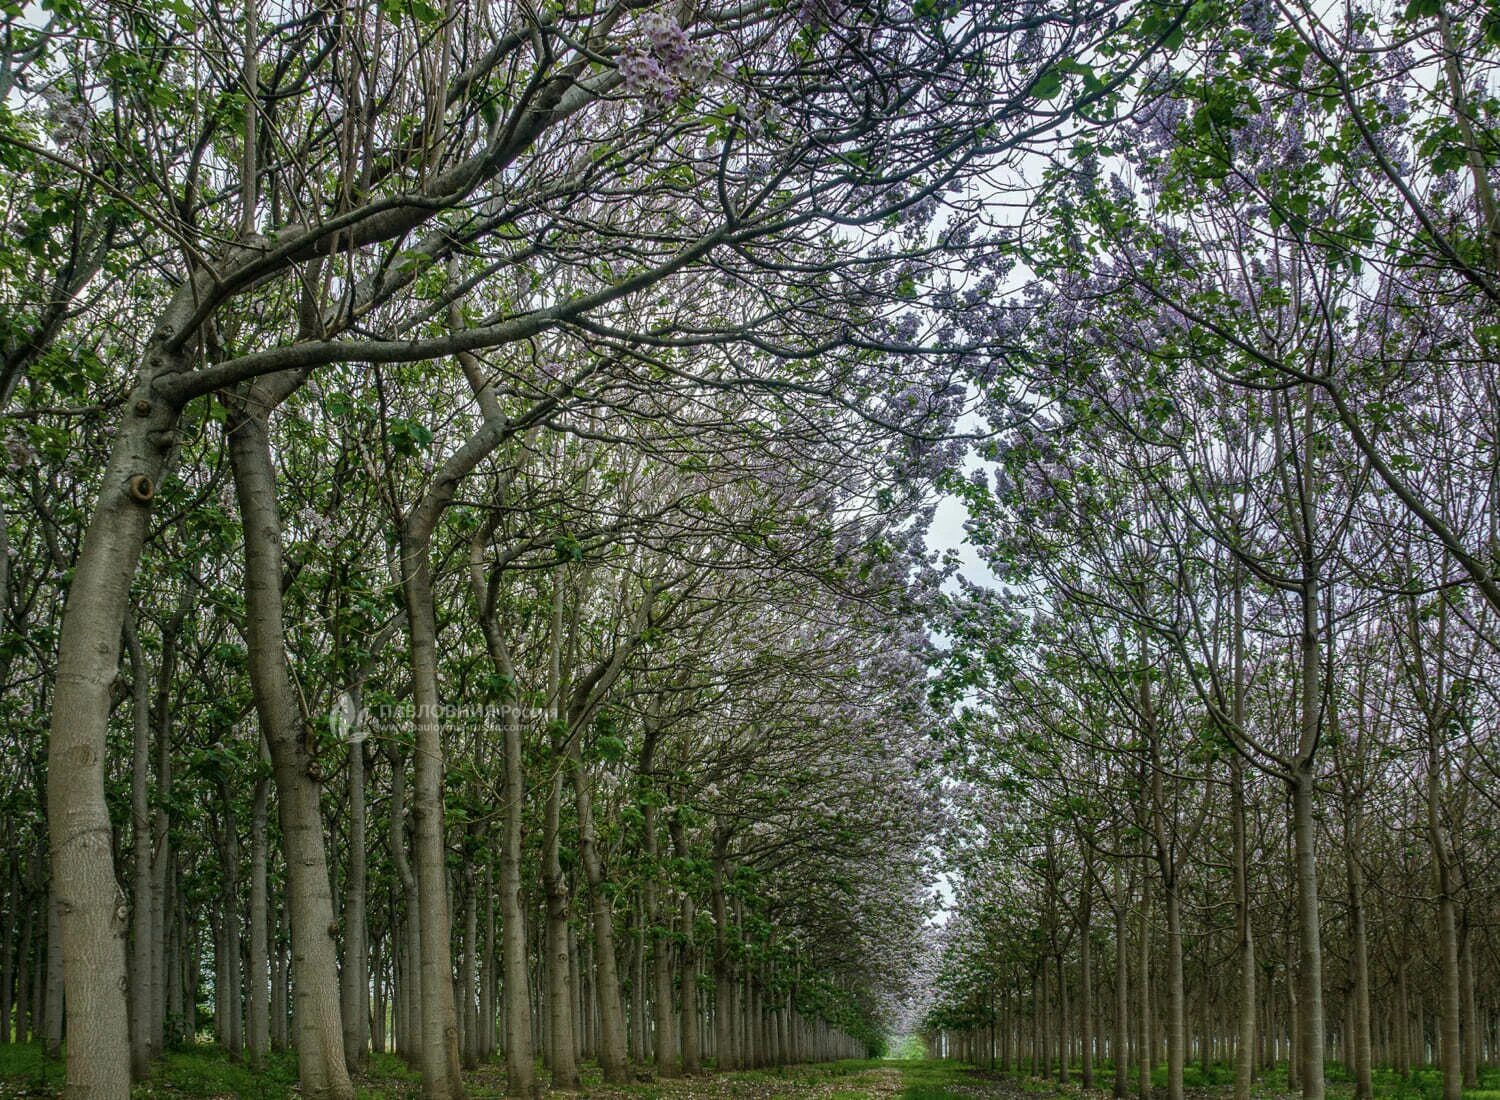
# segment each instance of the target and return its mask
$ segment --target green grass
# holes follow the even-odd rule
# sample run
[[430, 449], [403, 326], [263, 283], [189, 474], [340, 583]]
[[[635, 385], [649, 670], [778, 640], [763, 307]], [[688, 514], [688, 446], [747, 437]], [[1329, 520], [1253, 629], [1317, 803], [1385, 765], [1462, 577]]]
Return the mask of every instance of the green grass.
[[[898, 1045], [897, 1058], [881, 1061], [854, 1060], [817, 1065], [735, 1072], [711, 1080], [695, 1079], [690, 1086], [672, 1082], [643, 1082], [608, 1090], [609, 1095], [655, 1100], [692, 1097], [696, 1100], [737, 1100], [744, 1097], [814, 1097], [818, 1100], [866, 1100], [877, 1093], [888, 1097], [892, 1071], [900, 1073], [900, 1100], [970, 1100], [975, 1097], [1056, 1097], [1084, 1100], [1075, 1069], [1066, 1088], [1029, 1076], [1024, 1070], [1003, 1074], [949, 1061], [932, 1061], [909, 1057], [911, 1052]], [[134, 1089], [135, 1098], [239, 1098], [243, 1100], [295, 1100], [296, 1062], [294, 1054], [272, 1055], [263, 1071], [254, 1072], [213, 1046], [197, 1045], [171, 1051], [156, 1066], [150, 1079]], [[63, 1082], [63, 1064], [45, 1057], [40, 1043], [0, 1045], [0, 1096], [56, 1097]], [[373, 1054], [368, 1072], [358, 1079], [360, 1100], [406, 1100], [415, 1095], [420, 1075], [394, 1054]], [[1376, 1100], [1441, 1100], [1441, 1071], [1425, 1066], [1403, 1077], [1386, 1068], [1374, 1071]], [[1227, 1098], [1233, 1081], [1233, 1066], [1192, 1064], [1185, 1068], [1185, 1084], [1201, 1096]], [[473, 1100], [488, 1100], [504, 1095], [504, 1068], [490, 1064], [470, 1077]], [[1256, 1100], [1278, 1100], [1288, 1096], [1284, 1066], [1257, 1079]], [[1482, 1072], [1479, 1088], [1465, 1091], [1464, 1100], [1500, 1100], [1500, 1068]], [[1329, 1093], [1332, 1100], [1347, 1100], [1353, 1086], [1342, 1065], [1329, 1065]], [[599, 1068], [588, 1063], [583, 1068], [584, 1096], [600, 1087]], [[1096, 1067], [1096, 1084], [1107, 1090], [1113, 1070], [1105, 1061]], [[1152, 1081], [1164, 1096], [1165, 1067], [1156, 1067]]]
[[950, 1100], [967, 1094], [972, 1071], [957, 1063], [946, 1061], [915, 1061], [900, 1063], [903, 1079], [902, 1100]]
[[0, 1044], [0, 1082], [23, 1095], [43, 1096], [56, 1094], [63, 1082], [63, 1067], [62, 1062], [46, 1059], [41, 1043]]

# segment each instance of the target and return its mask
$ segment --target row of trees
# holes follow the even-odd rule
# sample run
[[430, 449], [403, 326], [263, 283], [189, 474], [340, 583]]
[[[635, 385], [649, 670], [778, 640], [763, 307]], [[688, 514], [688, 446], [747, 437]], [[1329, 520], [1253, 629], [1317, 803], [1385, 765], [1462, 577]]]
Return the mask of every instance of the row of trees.
[[1005, 593], [972, 591], [953, 600], [944, 693], [966, 707], [952, 735], [967, 783], [953, 794], [980, 822], [954, 847], [960, 904], [945, 945], [942, 993], [928, 1020], [936, 1041], [965, 1051], [1095, 1076], [1095, 1059], [1112, 1060], [1116, 1094], [1150, 1093], [1150, 1068], [1165, 1056], [1168, 1094], [1180, 1098], [1189, 1061], [1233, 1061], [1238, 1097], [1278, 1059], [1305, 1096], [1321, 1097], [1329, 1058], [1345, 1063], [1360, 1098], [1372, 1094], [1372, 1067], [1441, 1064], [1444, 1097], [1456, 1098], [1496, 1050], [1496, 702], [1499, 425], [1495, 332], [1494, 35], [1477, 13], [1439, 2], [1339, 13], [1298, 5], [1207, 6], [1118, 137], [1080, 146], [1050, 173], [1029, 254], [1037, 276], [1015, 318], [1015, 373], [974, 477], [955, 486], [971, 503], [971, 536], [1006, 582]]
[[[1037, 136], [1106, 113], [1144, 50], [1164, 43], [1184, 14], [1176, 6], [886, 3], [367, 3], [287, 7], [172, 3], [0, 5], [0, 149], [7, 245], [0, 259], [0, 401], [6, 422], [1, 599], [9, 838], [1, 985], [18, 1030], [68, 1044], [68, 1096], [122, 1098], [165, 1045], [205, 1022], [231, 1051], [295, 1046], [304, 1096], [344, 1098], [368, 1050], [393, 1045], [420, 1066], [425, 1096], [462, 1096], [462, 1066], [504, 1049], [512, 1094], [530, 1095], [535, 1051], [564, 1085], [588, 1052], [618, 1081], [632, 1052], [670, 1070], [842, 1053], [872, 1042], [924, 901], [916, 854], [927, 834], [918, 632], [900, 625], [938, 582], [921, 561], [922, 483], [952, 458], [951, 431], [989, 367], [1003, 309], [985, 298], [1010, 261], [979, 200]], [[940, 281], [983, 279], [961, 303], [922, 300]]]

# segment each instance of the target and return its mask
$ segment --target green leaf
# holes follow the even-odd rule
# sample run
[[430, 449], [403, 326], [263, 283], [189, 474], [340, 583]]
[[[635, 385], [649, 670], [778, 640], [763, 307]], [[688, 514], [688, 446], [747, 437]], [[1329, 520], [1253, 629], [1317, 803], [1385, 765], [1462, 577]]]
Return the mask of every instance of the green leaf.
[[1032, 87], [1032, 92], [1037, 98], [1045, 100], [1054, 98], [1061, 93], [1063, 86], [1062, 74], [1055, 68], [1047, 70], [1038, 76]]

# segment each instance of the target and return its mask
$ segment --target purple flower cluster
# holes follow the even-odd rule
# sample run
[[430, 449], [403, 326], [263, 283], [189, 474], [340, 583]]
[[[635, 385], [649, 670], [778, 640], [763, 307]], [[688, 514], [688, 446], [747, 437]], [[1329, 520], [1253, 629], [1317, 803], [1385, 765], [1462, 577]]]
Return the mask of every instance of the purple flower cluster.
[[41, 88], [39, 95], [44, 105], [43, 122], [44, 129], [55, 145], [62, 150], [71, 150], [85, 141], [91, 128], [92, 116], [88, 107], [59, 83], [53, 83]]
[[648, 12], [636, 18], [635, 25], [643, 41], [625, 48], [616, 65], [623, 79], [626, 93], [658, 106], [668, 106], [679, 101], [688, 93], [706, 84], [715, 71], [715, 59], [702, 44], [692, 42], [683, 28], [667, 15], [659, 12]]
[[825, 27], [833, 24], [844, 5], [834, 0], [801, 0], [797, 13], [797, 20], [802, 26]]

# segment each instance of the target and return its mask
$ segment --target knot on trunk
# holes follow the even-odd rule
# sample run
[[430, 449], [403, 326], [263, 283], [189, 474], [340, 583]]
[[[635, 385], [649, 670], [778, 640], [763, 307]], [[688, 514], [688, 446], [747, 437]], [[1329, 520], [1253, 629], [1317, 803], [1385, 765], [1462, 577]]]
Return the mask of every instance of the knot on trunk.
[[148, 504], [154, 499], [155, 487], [153, 480], [147, 475], [138, 473], [130, 477], [127, 483], [127, 495], [137, 503]]

